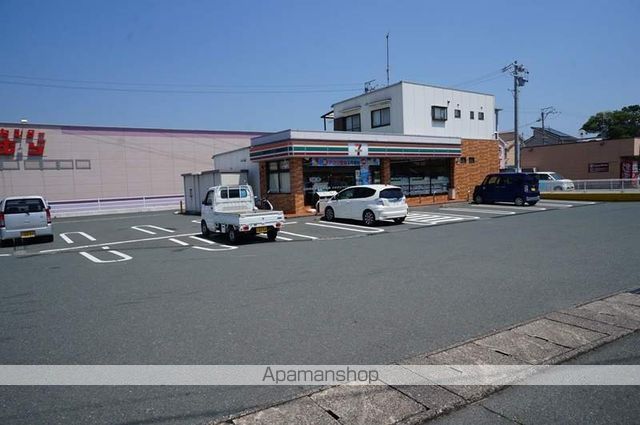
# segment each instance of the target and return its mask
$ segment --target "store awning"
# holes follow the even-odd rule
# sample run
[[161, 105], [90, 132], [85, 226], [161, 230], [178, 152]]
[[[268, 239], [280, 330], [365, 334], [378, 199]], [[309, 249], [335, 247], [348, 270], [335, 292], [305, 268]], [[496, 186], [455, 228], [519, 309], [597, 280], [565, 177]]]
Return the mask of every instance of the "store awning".
[[376, 133], [309, 131], [287, 130], [251, 139], [250, 158], [255, 161], [267, 160], [291, 157], [379, 157], [396, 158], [419, 157], [423, 158], [444, 157], [459, 157], [461, 153], [461, 139], [448, 137], [403, 135]]

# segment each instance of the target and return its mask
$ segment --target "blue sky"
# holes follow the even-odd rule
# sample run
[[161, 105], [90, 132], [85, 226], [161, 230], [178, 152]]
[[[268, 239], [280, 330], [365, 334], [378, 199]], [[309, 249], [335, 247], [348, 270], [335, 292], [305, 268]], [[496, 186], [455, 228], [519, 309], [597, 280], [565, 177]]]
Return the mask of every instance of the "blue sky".
[[513, 128], [512, 80], [496, 71], [516, 59], [530, 70], [530, 81], [522, 90], [520, 123], [529, 124], [537, 118], [541, 107], [553, 106], [562, 113], [549, 118], [548, 125], [577, 136], [579, 127], [594, 112], [640, 103], [640, 60], [637, 25], [640, 14], [640, 1], [469, 1], [445, 2], [423, 1], [189, 1], [115, 0], [105, 1], [58, 1], [0, 0], [0, 16], [4, 17], [0, 32], [3, 62], [0, 72], [0, 121], [13, 122], [25, 118], [40, 123], [200, 129], [277, 131], [285, 128], [322, 129], [321, 115], [335, 102], [359, 93], [366, 80], [376, 79], [378, 84], [385, 83], [385, 33], [390, 31], [391, 81], [405, 80], [448, 86], [495, 94], [498, 107], [503, 108], [500, 129]]

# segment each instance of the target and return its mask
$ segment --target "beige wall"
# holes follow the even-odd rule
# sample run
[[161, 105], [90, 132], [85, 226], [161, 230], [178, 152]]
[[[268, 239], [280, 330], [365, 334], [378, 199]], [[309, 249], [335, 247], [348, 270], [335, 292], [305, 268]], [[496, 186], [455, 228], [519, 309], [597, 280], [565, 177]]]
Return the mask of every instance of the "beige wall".
[[[595, 179], [620, 178], [620, 157], [639, 156], [640, 139], [635, 139], [624, 139], [600, 141], [582, 142], [567, 144], [527, 147], [523, 148], [521, 152], [523, 168], [535, 167], [540, 171], [554, 171], [572, 179]], [[589, 173], [588, 167], [590, 163], [605, 163], [609, 163], [609, 173]]]
[[[249, 140], [261, 133], [132, 129], [49, 126], [30, 125], [25, 128], [45, 132], [46, 142], [43, 160], [91, 160], [91, 170], [26, 170], [18, 152], [14, 158], [0, 157], [0, 161], [19, 161], [20, 171], [7, 170], [0, 171], [0, 197], [22, 194], [42, 194], [50, 200], [64, 200], [153, 195], [181, 194], [183, 190], [181, 173], [198, 172], [212, 168], [211, 155], [251, 145]], [[0, 123], [1, 128], [9, 129], [12, 137], [13, 127]]]

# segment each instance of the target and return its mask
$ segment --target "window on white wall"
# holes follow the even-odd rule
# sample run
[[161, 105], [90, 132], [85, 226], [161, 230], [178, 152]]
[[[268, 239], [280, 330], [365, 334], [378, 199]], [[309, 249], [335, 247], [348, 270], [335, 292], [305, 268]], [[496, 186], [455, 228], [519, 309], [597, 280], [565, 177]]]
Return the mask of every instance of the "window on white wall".
[[437, 106], [432, 106], [432, 120], [437, 121], [446, 121], [447, 119], [447, 107]]
[[474, 111], [470, 111], [470, 119], [473, 120], [474, 120], [475, 116], [474, 115]]
[[371, 111], [371, 124], [372, 128], [375, 128], [390, 125], [390, 108], [386, 107], [378, 110]]
[[360, 114], [355, 114], [349, 116], [337, 118], [334, 121], [334, 131], [357, 131], [357, 132], [361, 131], [361, 125]]
[[478, 120], [484, 120], [484, 112], [478, 112]]
[[459, 109], [454, 109], [454, 118], [461, 118], [461, 110]]

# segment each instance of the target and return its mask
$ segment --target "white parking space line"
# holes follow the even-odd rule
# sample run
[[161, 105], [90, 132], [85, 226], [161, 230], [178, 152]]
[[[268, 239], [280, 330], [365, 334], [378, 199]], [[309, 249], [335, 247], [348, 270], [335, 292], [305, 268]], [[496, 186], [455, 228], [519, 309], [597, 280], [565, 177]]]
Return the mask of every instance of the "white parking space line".
[[479, 219], [479, 217], [466, 215], [454, 214], [447, 214], [440, 212], [436, 213], [418, 212], [409, 212], [407, 217], [411, 216], [412, 215], [417, 215], [425, 217], [427, 216], [431, 216], [436, 218], [443, 217], [456, 217], [466, 219]]
[[458, 222], [472, 220], [476, 220], [480, 217], [473, 216], [453, 215], [447, 214], [423, 213], [409, 212], [405, 221], [407, 223], [423, 225], [428, 226], [451, 222]]
[[44, 254], [77, 250], [80, 249], [85, 249], [101, 247], [112, 245], [119, 245], [132, 243], [152, 241], [165, 239], [169, 239], [175, 237], [185, 237], [195, 235], [200, 233], [189, 233], [185, 234], [181, 234], [172, 236], [163, 236], [157, 237], [136, 239], [121, 241], [110, 242], [88, 245], [72, 247], [52, 249], [38, 251], [39, 254]]
[[180, 245], [185, 246], [189, 246], [189, 244], [185, 242], [178, 239], [172, 238], [169, 239], [169, 240]]
[[303, 238], [307, 238], [313, 240], [317, 240], [318, 238], [318, 237], [301, 234], [291, 232], [281, 231], [279, 233], [285, 234], [287, 235], [299, 237]]
[[455, 208], [447, 207], [440, 210], [443, 211], [454, 211], [459, 212], [482, 213], [486, 214], [505, 215], [513, 215], [517, 213], [513, 211], [495, 210], [485, 210], [473, 208]]
[[[280, 236], [276, 236], [276, 240], [290, 241], [294, 240], [293, 239]], [[267, 235], [265, 234], [259, 234], [255, 236], [258, 236], [265, 239], [267, 238]]]
[[498, 209], [503, 208], [509, 209], [513, 208], [514, 210], [521, 211], [543, 211], [548, 209], [544, 208], [535, 206], [523, 206], [519, 207], [514, 205], [505, 205], [497, 204], [493, 205], [483, 204], [474, 204], [474, 208], [483, 208]]
[[542, 202], [538, 202], [537, 205], [538, 205], [555, 208], [567, 208], [574, 207], [574, 205], [572, 204], [568, 204], [552, 203]]
[[192, 248], [200, 250], [213, 252], [226, 251], [234, 250], [238, 248], [237, 246], [232, 246], [224, 245], [220, 244], [219, 246], [223, 248], [210, 248], [206, 247], [194, 246]]
[[110, 250], [106, 251], [120, 258], [113, 260], [102, 260], [87, 252], [80, 252], [78, 253], [91, 261], [95, 263], [113, 263], [127, 261], [131, 260], [132, 258], [131, 256], [115, 250]]
[[360, 228], [343, 227], [343, 223], [340, 223], [340, 225], [332, 225], [316, 223], [305, 223], [305, 224], [314, 226], [344, 230], [363, 233], [380, 233], [385, 231], [383, 229], [367, 228], [360, 226], [350, 225], [348, 226], [361, 227], [363, 228]]
[[156, 234], [156, 232], [146, 229], [149, 228], [154, 229], [165, 232], [170, 233], [174, 233], [174, 230], [172, 230], [157, 226], [153, 225], [139, 225], [135, 226], [131, 226], [132, 229], [140, 231], [146, 233], [154, 235]]
[[90, 235], [84, 232], [78, 231], [76, 232], [70, 232], [60, 233], [59, 236], [68, 244], [72, 244], [75, 242], [67, 235], [76, 234], [80, 235], [91, 241], [96, 241], [96, 239]]
[[216, 243], [210, 240], [201, 238], [202, 237], [194, 236], [188, 236], [192, 239], [197, 240], [203, 242], [207, 244], [213, 245]]
[[0, 257], [6, 257], [11, 256], [11, 254], [0, 254]]
[[[236, 249], [239, 247], [235, 246], [231, 246], [217, 243], [210, 240], [206, 239], [196, 236], [188, 236], [193, 239], [200, 241], [210, 245], [215, 245], [220, 246], [226, 248], [226, 250], [232, 249]], [[193, 246], [193, 248], [205, 250], [210, 251], [222, 251], [221, 249], [205, 248], [203, 247]]]
[[588, 201], [568, 200], [562, 200], [546, 199], [542, 199], [541, 202], [554, 204], [555, 203], [563, 204], [569, 202], [576, 205], [593, 205], [598, 203], [593, 201]]
[[200, 224], [201, 222], [197, 220], [191, 220], [192, 223]]
[[299, 222], [294, 221], [292, 222], [288, 222], [286, 221], [282, 224], [286, 226], [287, 225], [297, 224]]

